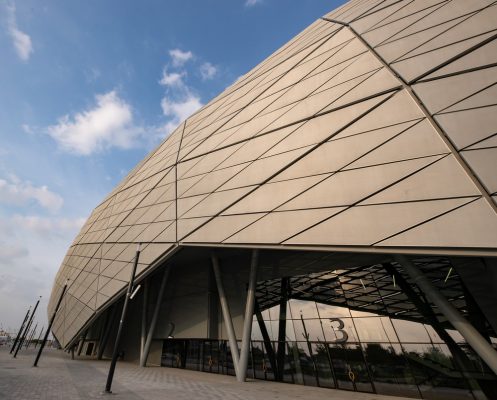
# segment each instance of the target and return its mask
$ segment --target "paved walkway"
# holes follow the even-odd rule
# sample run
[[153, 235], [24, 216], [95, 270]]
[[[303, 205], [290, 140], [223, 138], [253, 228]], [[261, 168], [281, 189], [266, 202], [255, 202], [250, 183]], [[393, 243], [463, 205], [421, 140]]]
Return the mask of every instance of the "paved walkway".
[[231, 399], [235, 400], [286, 399], [314, 400], [323, 399], [346, 400], [400, 400], [404, 398], [351, 392], [278, 383], [258, 380], [250, 380], [243, 384], [237, 383], [234, 377], [193, 371], [157, 367], [141, 368], [134, 364], [123, 362], [118, 362], [111, 395], [101, 395], [105, 385], [109, 362], [83, 359], [72, 360], [69, 354], [53, 349], [46, 349], [36, 369], [32, 367], [36, 351], [30, 349], [19, 352], [17, 359], [13, 359], [7, 346], [0, 346], [0, 400], [52, 400], [93, 399], [138, 400], [143, 399], [208, 400]]

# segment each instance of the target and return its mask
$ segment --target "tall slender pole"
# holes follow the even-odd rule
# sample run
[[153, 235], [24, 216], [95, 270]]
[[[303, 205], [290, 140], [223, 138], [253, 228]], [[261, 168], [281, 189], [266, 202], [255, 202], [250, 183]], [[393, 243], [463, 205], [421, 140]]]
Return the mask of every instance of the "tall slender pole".
[[41, 296], [40, 296], [37, 301], [30, 318], [29, 321], [28, 325], [27, 325], [23, 335], [22, 336], [17, 348], [15, 351], [14, 356], [12, 357], [16, 358], [18, 352], [23, 344], [29, 329], [31, 325], [38, 306], [41, 298]]
[[39, 336], [36, 342], [35, 343], [35, 348], [34, 346], [35, 350], [37, 346], [41, 340], [41, 338], [43, 334], [44, 330], [44, 325], [41, 329]]
[[408, 274], [413, 281], [429, 299], [437, 306], [440, 311], [446, 318], [462, 336], [494, 373], [497, 374], [497, 352], [482, 336], [459, 312], [432, 284], [413, 262], [404, 255], [396, 255], [395, 259], [403, 268]]
[[239, 353], [234, 328], [228, 303], [224, 290], [219, 263], [218, 257], [214, 253], [211, 255], [212, 265], [213, 269], [217, 287], [224, 321], [227, 333], [236, 376], [239, 377]]
[[15, 354], [14, 352], [14, 357], [16, 356], [18, 351], [22, 348], [23, 345], [25, 345], [26, 340], [29, 336], [31, 329], [32, 324], [32, 320], [29, 320], [23, 335], [19, 343], [18, 344], [18, 349], [17, 347]]
[[14, 350], [20, 338], [26, 322], [29, 316], [31, 308], [31, 305], [28, 309], [20, 328], [19, 329], [15, 340], [10, 350], [10, 352], [11, 354]]
[[254, 310], [255, 293], [257, 278], [258, 250], [254, 249], [252, 252], [251, 265], [249, 276], [247, 295], [242, 340], [239, 364], [239, 376], [236, 377], [239, 382], [245, 382], [246, 377], [250, 347], [250, 343]]
[[66, 291], [68, 284], [69, 280], [67, 280], [63, 287], [53, 314], [50, 320], [43, 340], [41, 344], [33, 365], [35, 367], [37, 367], [38, 362], [44, 348], [49, 335], [58, 310], [59, 308]]
[[170, 271], [170, 266], [167, 266], [164, 272], [161, 283], [157, 299], [152, 318], [150, 324], [145, 343], [143, 350], [143, 355], [140, 360], [140, 366], [145, 367], [149, 353], [152, 340], [159, 314], [160, 308], [166, 285]]
[[37, 324], [38, 326], [37, 322], [36, 324], [32, 331], [31, 330], [31, 335], [29, 337], [28, 341], [26, 343], [25, 348], [29, 348], [30, 345], [36, 332], [37, 328]]
[[134, 280], [140, 254], [140, 244], [138, 244], [135, 259], [132, 270], [127, 292], [125, 297], [124, 304], [116, 338], [113, 351], [113, 355], [110, 366], [106, 384], [105, 389], [105, 393], [112, 393], [111, 388], [116, 365], [119, 352], [119, 346], [124, 324], [129, 300], [134, 288]]

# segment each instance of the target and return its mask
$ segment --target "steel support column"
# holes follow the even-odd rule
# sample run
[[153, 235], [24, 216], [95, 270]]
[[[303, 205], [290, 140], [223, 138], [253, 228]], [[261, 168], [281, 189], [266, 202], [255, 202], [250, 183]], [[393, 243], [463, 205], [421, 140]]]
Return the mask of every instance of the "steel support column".
[[237, 377], [238, 382], [244, 382], [246, 378], [249, 354], [250, 354], [250, 346], [254, 309], [255, 293], [257, 280], [258, 250], [254, 249], [252, 252], [251, 263], [248, 286], [246, 303], [244, 320], [241, 350], [239, 363], [239, 373]]
[[146, 341], [147, 333], [146, 324], [147, 326], [147, 314], [148, 292], [148, 286], [149, 286], [147, 282], [143, 282], [144, 289], [142, 299], [143, 299], [142, 308], [141, 330], [140, 353], [140, 360], [143, 359], [144, 355], [144, 350]]
[[103, 334], [99, 341], [98, 348], [97, 359], [100, 360], [102, 359], [109, 337], [110, 337], [111, 329], [113, 325], [117, 314], [117, 310], [118, 306], [114, 304], [112, 310], [107, 312], [109, 313], [104, 327]]
[[454, 327], [465, 339], [468, 343], [485, 362], [493, 372], [497, 375], [497, 352], [481, 335], [459, 312], [432, 284], [414, 263], [410, 259], [403, 255], [396, 255], [395, 259], [409, 275], [413, 281], [424, 293], [433, 304], [437, 306], [441, 312]]
[[222, 310], [223, 317], [226, 328], [234, 366], [236, 375], [238, 380], [239, 374], [239, 358], [238, 347], [232, 320], [227, 299], [224, 290], [221, 274], [219, 262], [217, 255], [211, 253], [211, 259], [218, 292]]
[[88, 328], [80, 338], [80, 341], [78, 345], [77, 354], [78, 358], [80, 356], [88, 333]]
[[284, 370], [286, 342], [286, 330], [287, 310], [287, 306], [289, 286], [289, 277], [285, 277], [281, 279], [280, 303], [278, 327], [278, 337], [277, 360], [277, 371], [276, 380], [283, 381]]
[[162, 301], [166, 285], [170, 271], [170, 266], [166, 266], [162, 279], [157, 299], [153, 313], [148, 332], [143, 351], [143, 355], [140, 359], [140, 366], [145, 368], [153, 337], [159, 314], [160, 308]]
[[256, 298], [255, 303], [255, 313], [263, 339], [266, 352], [268, 356], [270, 364], [275, 376], [277, 376], [278, 367], [276, 362], [276, 358], [273, 346], [266, 327], [266, 326]]

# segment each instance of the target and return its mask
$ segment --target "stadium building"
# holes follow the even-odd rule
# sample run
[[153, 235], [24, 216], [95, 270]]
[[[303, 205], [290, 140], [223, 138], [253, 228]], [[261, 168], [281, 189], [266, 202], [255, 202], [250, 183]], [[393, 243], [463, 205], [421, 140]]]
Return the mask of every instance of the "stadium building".
[[153, 151], [97, 206], [70, 247], [56, 277], [48, 312], [51, 316], [66, 280], [69, 285], [53, 325], [53, 334], [65, 349], [76, 348], [78, 353], [99, 358], [110, 356], [138, 243], [142, 243], [135, 282], [140, 288], [130, 304], [120, 351], [126, 361], [234, 375], [240, 381], [251, 378], [426, 399], [497, 399], [497, 1], [355, 0], [322, 17], [181, 124], [162, 144]]

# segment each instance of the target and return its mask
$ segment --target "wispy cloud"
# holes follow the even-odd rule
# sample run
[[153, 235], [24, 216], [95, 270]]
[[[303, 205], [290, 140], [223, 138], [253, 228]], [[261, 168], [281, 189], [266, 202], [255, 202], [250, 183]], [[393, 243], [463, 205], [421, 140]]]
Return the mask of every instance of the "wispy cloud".
[[24, 61], [28, 61], [33, 51], [33, 47], [31, 39], [29, 35], [19, 29], [17, 24], [16, 15], [16, 9], [14, 4], [6, 4], [7, 16], [7, 32], [11, 38], [14, 47], [19, 58]]
[[31, 232], [43, 237], [56, 236], [64, 236], [68, 234], [77, 232], [83, 225], [85, 221], [85, 218], [55, 218], [43, 217], [35, 215], [14, 215], [11, 220], [17, 227]]
[[[32, 305], [39, 295], [44, 295], [38, 310], [44, 310], [49, 297], [52, 281], [72, 239], [80, 229], [84, 220], [83, 218], [76, 218], [44, 217], [36, 215], [15, 215], [8, 217], [0, 217], [0, 313], [3, 323], [14, 328], [13, 323], [17, 325], [20, 314], [24, 313], [28, 305]], [[35, 319], [43, 325], [46, 320], [46, 315], [40, 311]]]
[[168, 134], [174, 130], [178, 125], [196, 111], [203, 105], [199, 97], [191, 93], [189, 93], [179, 100], [172, 100], [171, 98], [165, 97], [162, 99], [161, 104], [162, 109], [165, 116], [169, 117], [169, 121], [164, 126], [165, 133]]
[[34, 186], [30, 181], [23, 181], [12, 175], [6, 179], [0, 179], [0, 203], [18, 207], [25, 206], [32, 202], [36, 203], [43, 208], [51, 212], [56, 212], [63, 206], [63, 198], [59, 195], [49, 190], [47, 186]]
[[210, 80], [214, 78], [217, 74], [218, 70], [216, 66], [215, 66], [209, 62], [204, 62], [200, 67], [200, 73], [203, 80]]
[[7, 244], [0, 242], [0, 262], [7, 262], [12, 260], [25, 257], [29, 254], [29, 250], [25, 247], [20, 244]]
[[135, 146], [137, 138], [143, 134], [144, 129], [134, 126], [132, 108], [129, 104], [119, 97], [115, 90], [95, 96], [95, 103], [93, 107], [73, 115], [65, 115], [59, 119], [57, 124], [48, 127], [47, 132], [58, 144], [63, 150], [82, 155], [87, 155], [113, 147], [126, 149]]
[[177, 88], [183, 88], [184, 86], [183, 78], [187, 75], [185, 71], [177, 72], [173, 72], [169, 73], [168, 71], [168, 67], [166, 65], [163, 69], [162, 79], [158, 82], [163, 86]]
[[85, 70], [84, 72], [85, 78], [87, 83], [92, 83], [97, 81], [101, 76], [101, 72], [98, 68], [94, 67], [91, 67], [91, 68]]
[[175, 67], [179, 67], [183, 66], [186, 62], [192, 59], [193, 59], [193, 53], [190, 51], [183, 51], [179, 49], [173, 49], [169, 51], [169, 54], [171, 58], [172, 64]]
[[263, 0], [246, 0], [245, 2], [245, 6], [248, 7], [252, 7], [263, 2]]
[[188, 74], [184, 66], [187, 61], [196, 58], [191, 51], [182, 51], [178, 49], [169, 50], [171, 61], [164, 66], [162, 76], [159, 82], [167, 90], [161, 102], [162, 111], [167, 120], [163, 126], [162, 131], [166, 136], [170, 133], [183, 121], [200, 108], [203, 106], [200, 97], [192, 87], [188, 85], [186, 81]]

